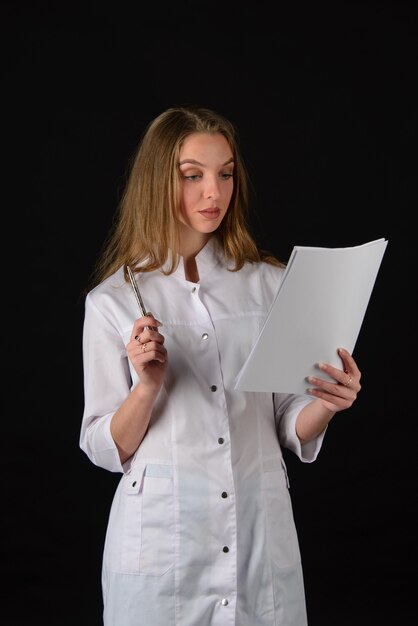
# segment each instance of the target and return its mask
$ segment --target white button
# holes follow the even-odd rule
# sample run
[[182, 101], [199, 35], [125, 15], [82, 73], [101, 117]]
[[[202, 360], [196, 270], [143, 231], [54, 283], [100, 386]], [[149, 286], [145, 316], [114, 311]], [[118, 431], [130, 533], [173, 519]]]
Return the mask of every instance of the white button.
[[228, 599], [224, 598], [223, 600], [222, 598], [221, 605], [223, 606], [227, 606], [228, 604]]
[[209, 336], [208, 333], [203, 333], [202, 335], [202, 339], [205, 340], [207, 340]]

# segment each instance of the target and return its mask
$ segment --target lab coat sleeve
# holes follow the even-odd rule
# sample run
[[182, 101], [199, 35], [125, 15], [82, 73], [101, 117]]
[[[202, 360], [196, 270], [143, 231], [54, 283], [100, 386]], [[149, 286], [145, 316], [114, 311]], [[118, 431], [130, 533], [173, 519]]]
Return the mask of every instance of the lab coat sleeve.
[[281, 445], [290, 450], [303, 462], [310, 463], [315, 461], [321, 448], [327, 427], [314, 439], [302, 445], [296, 433], [296, 420], [299, 413], [304, 407], [313, 400], [307, 396], [301, 396], [290, 394], [274, 393], [273, 398], [275, 414], [276, 427]]
[[89, 293], [86, 298], [83, 332], [84, 408], [80, 437], [80, 447], [94, 464], [112, 472], [127, 472], [130, 466], [130, 459], [122, 466], [117, 448], [110, 431], [110, 423], [113, 415], [129, 394], [132, 382], [130, 375], [126, 350], [122, 336], [110, 318], [106, 317], [95, 304]]

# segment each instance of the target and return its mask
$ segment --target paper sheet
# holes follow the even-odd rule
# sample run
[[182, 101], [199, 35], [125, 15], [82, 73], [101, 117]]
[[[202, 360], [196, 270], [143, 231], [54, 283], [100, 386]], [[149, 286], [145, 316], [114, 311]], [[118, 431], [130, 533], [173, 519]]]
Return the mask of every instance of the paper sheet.
[[236, 378], [235, 389], [246, 391], [286, 392], [305, 395], [309, 386], [305, 378], [310, 375], [329, 378], [314, 365], [320, 361], [327, 362], [337, 367], [342, 368], [341, 360], [336, 351], [338, 347], [345, 347], [351, 354], [354, 349], [388, 241], [383, 238], [357, 246], [345, 248], [329, 248], [294, 246], [283, 279], [259, 336], [247, 360]]

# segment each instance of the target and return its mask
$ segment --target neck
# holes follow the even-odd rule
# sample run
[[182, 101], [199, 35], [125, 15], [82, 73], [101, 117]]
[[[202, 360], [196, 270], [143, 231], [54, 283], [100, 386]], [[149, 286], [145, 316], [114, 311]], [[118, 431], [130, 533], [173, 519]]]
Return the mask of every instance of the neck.
[[195, 257], [190, 257], [188, 258], [183, 258], [183, 262], [186, 281], [187, 280], [195, 283], [199, 282], [199, 275]]
[[199, 282], [199, 276], [195, 258], [209, 240], [211, 235], [191, 232], [188, 228], [186, 232], [182, 228], [181, 239], [180, 253], [183, 258], [184, 270], [186, 279], [192, 282]]

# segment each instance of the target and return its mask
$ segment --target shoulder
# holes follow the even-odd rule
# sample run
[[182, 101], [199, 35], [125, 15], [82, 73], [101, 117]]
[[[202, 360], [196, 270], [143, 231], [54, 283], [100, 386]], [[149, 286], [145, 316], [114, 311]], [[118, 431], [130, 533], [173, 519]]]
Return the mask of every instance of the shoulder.
[[122, 267], [104, 280], [91, 290], [88, 293], [86, 297], [86, 305], [92, 305], [100, 309], [107, 304], [113, 303], [116, 304], [119, 299], [124, 299], [127, 289], [127, 284], [124, 275], [123, 269]]
[[98, 328], [106, 329], [106, 332], [116, 332], [124, 337], [130, 333], [133, 321], [138, 317], [137, 303], [132, 293], [131, 285], [125, 279], [123, 268], [122, 267], [105, 279], [87, 294], [85, 305], [85, 315], [86, 325], [93, 333], [97, 332]]
[[265, 261], [262, 261], [257, 264], [260, 268], [260, 272], [266, 277], [270, 277], [274, 280], [280, 280], [283, 276], [285, 269], [285, 265], [274, 265]]
[[282, 279], [285, 270], [284, 266], [273, 265], [264, 261], [260, 261], [258, 262], [246, 262], [242, 269], [240, 270], [243, 274], [257, 276], [260, 280], [264, 281], [268, 281], [269, 283], [276, 284], [280, 283]]

